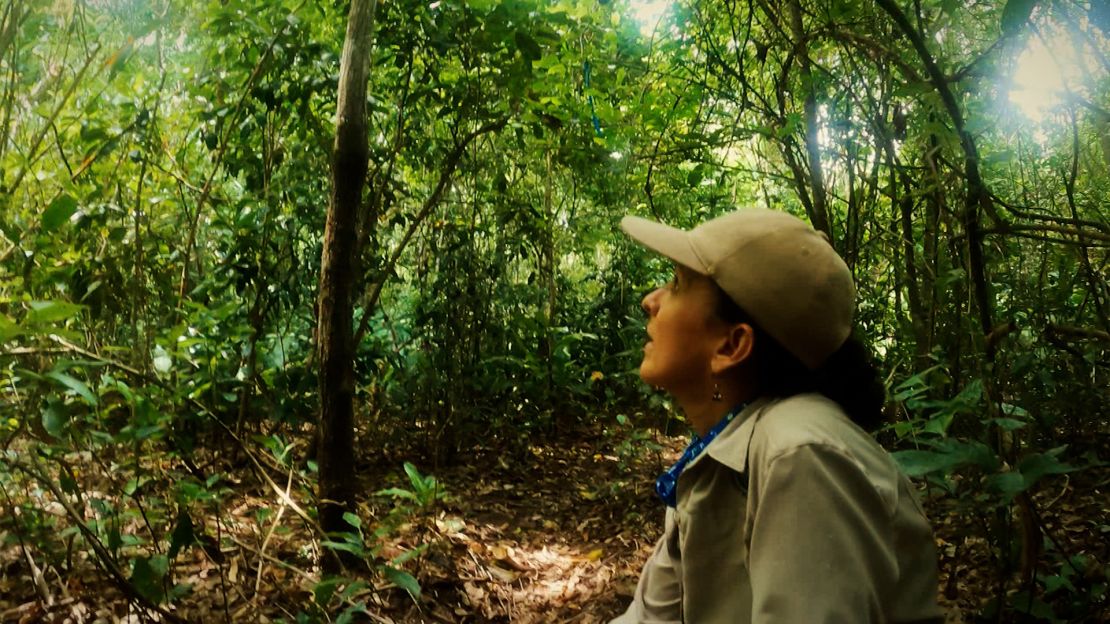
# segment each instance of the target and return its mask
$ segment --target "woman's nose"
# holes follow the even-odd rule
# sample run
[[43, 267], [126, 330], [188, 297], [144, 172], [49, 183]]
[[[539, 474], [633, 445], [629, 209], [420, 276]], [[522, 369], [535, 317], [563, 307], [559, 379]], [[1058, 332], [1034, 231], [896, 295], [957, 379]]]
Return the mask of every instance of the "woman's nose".
[[641, 302], [641, 308], [648, 317], [654, 316], [658, 308], [658, 296], [662, 289], [658, 288], [645, 295]]

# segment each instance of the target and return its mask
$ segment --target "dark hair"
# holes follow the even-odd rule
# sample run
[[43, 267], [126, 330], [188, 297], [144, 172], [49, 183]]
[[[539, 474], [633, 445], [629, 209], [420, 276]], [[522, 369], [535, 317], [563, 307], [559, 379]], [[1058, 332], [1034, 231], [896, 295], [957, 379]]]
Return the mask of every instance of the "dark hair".
[[807, 392], [816, 392], [824, 395], [838, 404], [853, 422], [865, 430], [873, 431], [881, 425], [884, 417], [885, 389], [871, 354], [863, 342], [853, 335], [816, 370], [810, 370], [764, 330], [737, 304], [724, 291], [717, 287], [718, 302], [716, 315], [727, 323], [748, 323], [753, 327], [755, 334], [753, 358], [755, 364], [756, 378], [761, 396], [783, 398]]

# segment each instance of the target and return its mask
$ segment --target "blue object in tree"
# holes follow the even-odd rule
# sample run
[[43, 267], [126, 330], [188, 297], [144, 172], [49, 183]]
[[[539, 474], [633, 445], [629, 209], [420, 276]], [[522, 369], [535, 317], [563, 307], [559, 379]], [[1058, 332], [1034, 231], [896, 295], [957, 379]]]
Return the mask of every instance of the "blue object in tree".
[[[591, 120], [597, 136], [603, 136], [600, 120], [597, 115], [592, 95], [587, 94], [587, 98], [591, 114]], [[584, 89], [590, 89], [591, 75], [592, 68], [590, 62], [586, 60], [583, 65], [584, 83]]]

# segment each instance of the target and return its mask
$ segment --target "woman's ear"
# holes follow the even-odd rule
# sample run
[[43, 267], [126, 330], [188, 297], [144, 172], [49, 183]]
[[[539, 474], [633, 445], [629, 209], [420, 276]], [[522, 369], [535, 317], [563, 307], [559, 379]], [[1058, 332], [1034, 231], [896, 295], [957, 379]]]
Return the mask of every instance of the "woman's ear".
[[736, 366], [749, 359], [754, 347], [755, 333], [751, 325], [747, 323], [739, 323], [728, 327], [718, 348], [711, 360], [711, 369], [714, 375], [719, 375], [728, 369]]

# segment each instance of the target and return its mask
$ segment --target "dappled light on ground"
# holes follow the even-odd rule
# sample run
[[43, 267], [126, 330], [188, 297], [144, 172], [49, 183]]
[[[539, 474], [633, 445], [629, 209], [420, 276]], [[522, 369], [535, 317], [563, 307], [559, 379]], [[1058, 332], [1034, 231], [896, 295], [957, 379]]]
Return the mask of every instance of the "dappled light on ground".
[[[339, 584], [336, 593], [351, 589], [344, 606], [362, 601], [372, 622], [522, 622], [604, 623], [627, 608], [642, 566], [661, 530], [662, 510], [649, 487], [660, 467], [674, 460], [686, 442], [685, 436], [655, 436], [651, 441], [621, 453], [614, 449], [626, 440], [612, 432], [582, 431], [551, 443], [535, 444], [512, 457], [475, 449], [465, 462], [435, 471], [448, 497], [424, 509], [402, 508], [398, 502], [367, 488], [357, 511], [378, 565], [391, 561], [420, 581], [421, 593], [415, 600], [387, 578], [364, 567], [348, 574], [365, 585]], [[189, 588], [167, 606], [167, 612], [186, 621], [291, 622], [318, 596], [321, 571], [317, 564], [321, 545], [302, 513], [312, 502], [298, 483], [259, 455], [271, 482], [228, 482], [219, 517], [197, 518], [197, 542], [177, 555], [170, 572], [174, 583]], [[0, 553], [0, 622], [137, 622], [146, 617], [99, 571], [86, 548], [73, 548], [61, 562], [26, 556], [16, 545]], [[1043, 535], [1074, 560], [1077, 569], [1059, 583], [1081, 584], [1110, 557], [1104, 537], [1110, 518], [1106, 502], [1107, 470], [1088, 471], [1045, 486], [1035, 493]], [[958, 507], [935, 491], [923, 496], [936, 532], [941, 568], [940, 600], [949, 612], [949, 623], [968, 621], [991, 598], [976, 589], [993, 584], [990, 546], [975, 534], [976, 524], [989, 518]], [[101, 511], [111, 500], [108, 473], [89, 477], [84, 504], [68, 503], [89, 524], [106, 521]], [[64, 525], [69, 513], [51, 492], [30, 486], [21, 491], [8, 485], [11, 495], [32, 497], [37, 507]], [[367, 482], [402, 484], [394, 468], [399, 458], [396, 452], [365, 464]], [[142, 514], [127, 514], [120, 533], [141, 536], [145, 529]], [[146, 468], [152, 475], [165, 468], [153, 461]], [[415, 461], [417, 453], [399, 452]]]

